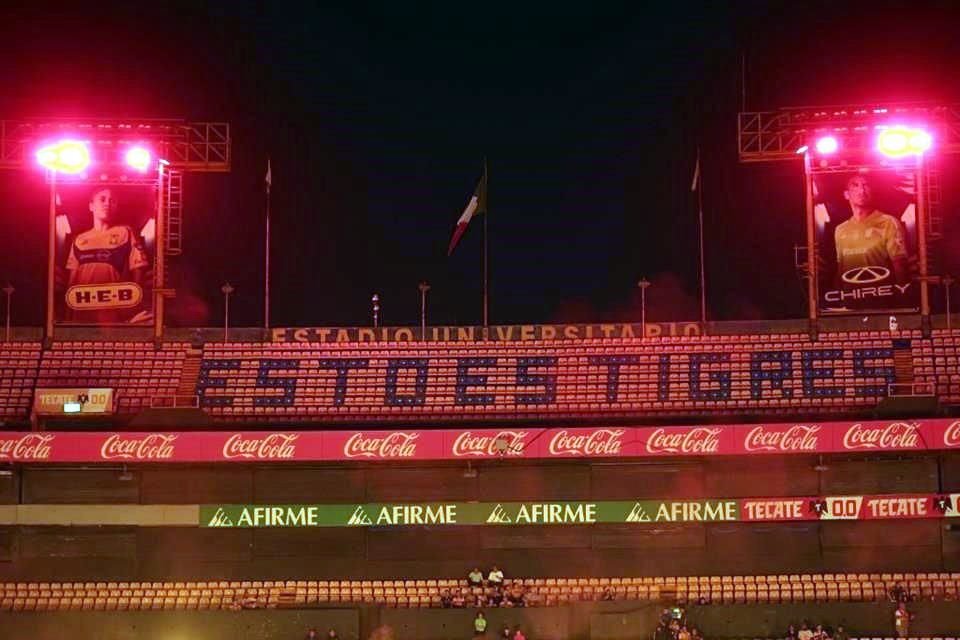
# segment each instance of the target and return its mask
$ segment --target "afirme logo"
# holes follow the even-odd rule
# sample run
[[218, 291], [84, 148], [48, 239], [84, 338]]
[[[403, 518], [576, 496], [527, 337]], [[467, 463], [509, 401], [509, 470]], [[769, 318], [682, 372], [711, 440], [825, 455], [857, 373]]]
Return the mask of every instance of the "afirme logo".
[[365, 510], [363, 506], [359, 504], [347, 522], [348, 526], [359, 526], [372, 525], [373, 523], [371, 519]]
[[626, 522], [630, 523], [645, 522], [651, 522], [652, 520], [650, 516], [639, 502], [636, 502], [631, 511], [626, 518]]
[[213, 516], [208, 523], [207, 527], [218, 528], [234, 527], [236, 525], [226, 513], [223, 508], [218, 508]]
[[499, 502], [493, 509], [485, 521], [489, 524], [507, 524], [512, 523], [512, 520]]

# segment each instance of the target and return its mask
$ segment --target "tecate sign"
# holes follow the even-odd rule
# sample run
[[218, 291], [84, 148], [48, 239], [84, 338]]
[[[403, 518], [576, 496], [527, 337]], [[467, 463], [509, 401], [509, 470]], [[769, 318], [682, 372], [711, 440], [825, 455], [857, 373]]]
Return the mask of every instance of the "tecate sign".
[[416, 457], [417, 444], [420, 434], [416, 432], [405, 432], [400, 431], [384, 434], [377, 433], [368, 435], [362, 432], [355, 433], [348, 438], [343, 447], [344, 457], [351, 458], [361, 457], [379, 459], [412, 458]]
[[235, 433], [228, 438], [223, 447], [222, 451], [224, 459], [233, 459], [238, 458], [264, 460], [287, 460], [294, 459], [296, 455], [296, 444], [299, 434], [283, 433], [268, 434], [262, 437], [254, 437], [246, 438], [240, 433]]

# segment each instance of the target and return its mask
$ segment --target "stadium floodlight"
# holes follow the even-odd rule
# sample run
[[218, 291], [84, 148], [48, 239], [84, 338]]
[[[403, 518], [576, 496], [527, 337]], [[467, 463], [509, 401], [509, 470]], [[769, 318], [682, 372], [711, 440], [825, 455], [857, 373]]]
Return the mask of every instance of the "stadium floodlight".
[[57, 142], [45, 145], [38, 149], [36, 153], [37, 162], [48, 170], [66, 174], [77, 174], [83, 172], [91, 163], [90, 151], [86, 143], [79, 140], [65, 139]]
[[837, 138], [830, 136], [825, 136], [818, 139], [815, 146], [818, 153], [825, 155], [832, 154], [838, 150], [839, 146]]
[[150, 168], [152, 156], [151, 152], [147, 148], [140, 146], [135, 146], [128, 149], [125, 155], [126, 164], [139, 172], [144, 173]]
[[932, 136], [925, 130], [918, 128], [897, 125], [882, 129], [877, 139], [877, 149], [886, 156], [892, 158], [900, 158], [925, 153], [932, 145]]

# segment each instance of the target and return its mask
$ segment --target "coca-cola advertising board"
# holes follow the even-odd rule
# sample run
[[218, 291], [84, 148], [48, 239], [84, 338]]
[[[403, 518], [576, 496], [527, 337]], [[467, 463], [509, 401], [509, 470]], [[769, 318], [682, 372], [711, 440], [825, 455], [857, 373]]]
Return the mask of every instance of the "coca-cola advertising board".
[[640, 427], [464, 429], [453, 430], [398, 429], [390, 430], [337, 431], [99, 432], [0, 432], [0, 463], [232, 463], [341, 461], [346, 462], [394, 462], [440, 460], [480, 460], [704, 457], [738, 455], [804, 455], [828, 453], [866, 453], [960, 449], [960, 420], [934, 419], [856, 422]]

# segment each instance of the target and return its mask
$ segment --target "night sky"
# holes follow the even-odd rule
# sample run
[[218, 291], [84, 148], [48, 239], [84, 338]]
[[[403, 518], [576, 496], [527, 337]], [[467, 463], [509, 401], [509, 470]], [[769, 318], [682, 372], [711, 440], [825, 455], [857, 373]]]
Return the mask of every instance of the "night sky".
[[[741, 60], [745, 60], [747, 109], [878, 101], [958, 101], [959, 11], [918, 3], [738, 3], [733, 9], [717, 3], [588, 3], [455, 3], [459, 8], [390, 2], [335, 9], [273, 3], [237, 3], [217, 7], [128, 3], [108, 12], [93, 4], [79, 10], [5, 9], [0, 46], [0, 117], [158, 117], [231, 122], [234, 142], [232, 174], [190, 174], [185, 187], [185, 255], [172, 262], [179, 293], [171, 324], [217, 324], [223, 311], [219, 287], [227, 279], [237, 288], [230, 307], [236, 324], [255, 325], [262, 321], [263, 177], [269, 155], [273, 165], [273, 325], [278, 326], [367, 324], [372, 292], [381, 294], [385, 324], [417, 324], [420, 280], [430, 281], [429, 318], [433, 324], [474, 324], [480, 322], [482, 220], [477, 217], [451, 259], [445, 252], [455, 223], [477, 182], [485, 156], [489, 165], [491, 323], [515, 323], [638, 320], [637, 278], [650, 277], [650, 320], [689, 320], [698, 318], [696, 201], [689, 188], [698, 143], [702, 147], [710, 318], [716, 319], [801, 317], [805, 295], [793, 267], [793, 245], [803, 243], [803, 203], [799, 164], [738, 165], [735, 120], [742, 101]], [[37, 325], [42, 321], [46, 197], [39, 172], [0, 173], [0, 278], [16, 285], [14, 322]], [[947, 213], [955, 210], [952, 163], [946, 163]]]

